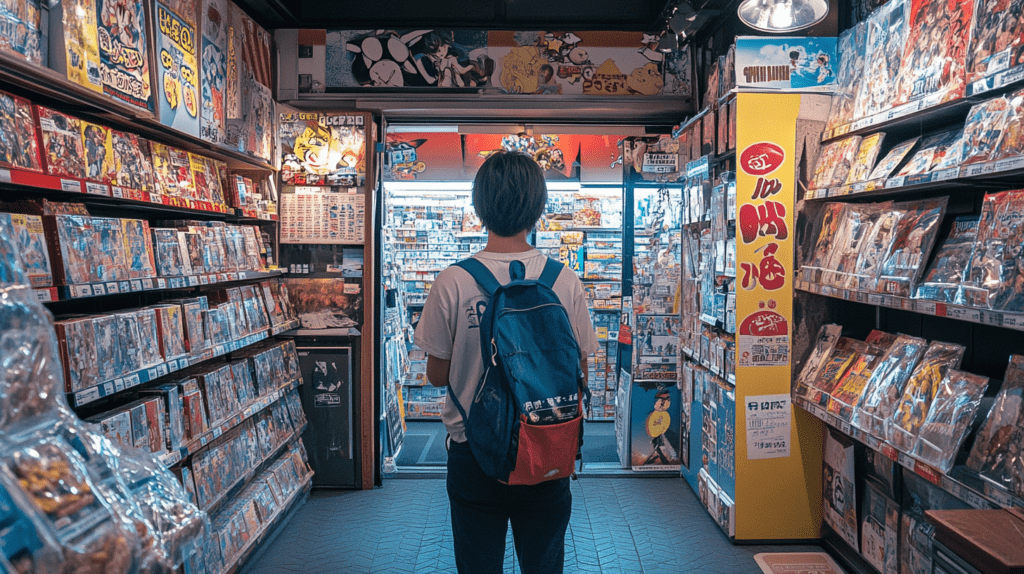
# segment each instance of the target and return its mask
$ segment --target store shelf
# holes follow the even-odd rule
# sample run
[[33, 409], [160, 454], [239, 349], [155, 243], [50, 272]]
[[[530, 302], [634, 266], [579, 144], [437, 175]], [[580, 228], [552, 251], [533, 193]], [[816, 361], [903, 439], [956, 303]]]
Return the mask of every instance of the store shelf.
[[288, 501], [266, 522], [260, 532], [253, 536], [235, 559], [222, 570], [220, 574], [236, 574], [251, 556], [254, 550], [267, 541], [267, 537], [278, 525], [278, 521], [304, 502], [310, 492], [313, 473], [310, 473], [302, 479], [303, 483], [290, 497]]
[[205, 447], [213, 441], [248, 419], [261, 412], [282, 398], [289, 390], [297, 388], [303, 382], [299, 379], [289, 382], [273, 392], [260, 398], [242, 410], [220, 421], [200, 436], [194, 439], [176, 451], [166, 453], [160, 457], [166, 466], [174, 466]]
[[926, 300], [876, 293], [866, 292], [819, 285], [798, 279], [795, 286], [798, 290], [810, 293], [848, 301], [918, 313], [924, 315], [947, 318], [966, 322], [1007, 328], [1024, 332], [1024, 314], [989, 310]]
[[697, 353], [693, 350], [687, 347], [680, 347], [680, 351], [693, 362], [702, 366], [714, 375], [724, 378], [728, 382], [735, 385], [736, 381], [735, 377], [735, 373], [727, 373], [716, 365], [712, 365], [710, 361], [697, 357]]
[[200, 508], [212, 516], [222, 503], [236, 495], [240, 487], [247, 484], [260, 472], [264, 469], [268, 462], [278, 458], [287, 448], [290, 444], [300, 437], [308, 424], [308, 423], [295, 431], [266, 457], [252, 467], [242, 475], [233, 483], [225, 489], [212, 501], [204, 508]]
[[866, 432], [829, 412], [819, 405], [812, 403], [801, 397], [793, 397], [795, 404], [833, 428], [879, 453], [966, 503], [973, 508], [986, 509], [1015, 506], [1024, 506], [1024, 501], [1015, 497], [1006, 490], [979, 478], [971, 476], [969, 472], [962, 472], [955, 478], [944, 473], [906, 453], [900, 451], [885, 441]]
[[1024, 156], [1018, 156], [993, 161], [946, 169], [930, 173], [876, 180], [838, 187], [808, 190], [804, 196], [804, 200], [831, 199], [845, 197], [878, 197], [932, 191], [942, 191], [954, 188], [961, 189], [966, 186], [979, 186], [991, 191], [993, 185], [997, 186], [1001, 185], [1008, 189], [1019, 185], [1019, 179], [1024, 173]]
[[121, 102], [112, 97], [95, 92], [68, 79], [63, 75], [53, 70], [32, 64], [9, 53], [3, 52], [0, 56], [0, 86], [25, 96], [35, 102], [56, 107], [55, 102], [76, 116], [89, 116], [123, 131], [132, 132], [152, 140], [179, 147], [185, 150], [226, 161], [231, 168], [267, 171], [276, 171], [275, 167], [268, 162], [241, 152], [203, 140], [195, 136], [181, 132], [160, 123], [153, 112]]
[[274, 329], [253, 334], [238, 340], [216, 346], [200, 355], [192, 357], [184, 357], [168, 361], [155, 366], [145, 368], [112, 380], [72, 393], [67, 393], [68, 402], [75, 408], [100, 400], [100, 399], [149, 382], [199, 363], [234, 352], [297, 326], [298, 320], [293, 321]]
[[965, 118], [970, 107], [979, 100], [964, 98], [942, 103], [938, 100], [945, 94], [937, 93], [924, 98], [907, 103], [823, 132], [822, 137], [823, 142], [847, 136], [858, 135], [880, 131], [898, 131], [912, 126], [933, 125], [948, 125]]
[[177, 277], [164, 277], [128, 280], [102, 283], [80, 284], [36, 290], [40, 301], [51, 302], [74, 300], [111, 295], [183, 289], [206, 286], [213, 286], [237, 282], [268, 279], [283, 275], [283, 271], [276, 270], [267, 272], [251, 271], [205, 274]]

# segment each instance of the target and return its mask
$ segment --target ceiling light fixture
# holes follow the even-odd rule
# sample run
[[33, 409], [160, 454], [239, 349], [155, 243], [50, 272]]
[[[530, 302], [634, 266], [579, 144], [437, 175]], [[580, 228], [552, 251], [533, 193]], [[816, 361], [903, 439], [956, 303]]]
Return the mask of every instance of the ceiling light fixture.
[[808, 28], [822, 21], [828, 14], [829, 6], [826, 0], [743, 0], [737, 10], [739, 18], [748, 26], [761, 31], [771, 33], [782, 33], [791, 32]]

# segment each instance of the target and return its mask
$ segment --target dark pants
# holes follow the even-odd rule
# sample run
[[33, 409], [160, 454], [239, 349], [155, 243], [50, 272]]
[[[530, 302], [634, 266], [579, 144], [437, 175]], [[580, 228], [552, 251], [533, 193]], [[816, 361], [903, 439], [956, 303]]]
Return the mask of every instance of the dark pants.
[[514, 543], [522, 574], [559, 574], [563, 572], [565, 535], [571, 512], [571, 496], [568, 477], [531, 486], [511, 486], [503, 484], [485, 475], [474, 458], [468, 443], [451, 442], [448, 455], [447, 472], [447, 490], [450, 502], [456, 564], [460, 574], [502, 574], [507, 528], [511, 520]]

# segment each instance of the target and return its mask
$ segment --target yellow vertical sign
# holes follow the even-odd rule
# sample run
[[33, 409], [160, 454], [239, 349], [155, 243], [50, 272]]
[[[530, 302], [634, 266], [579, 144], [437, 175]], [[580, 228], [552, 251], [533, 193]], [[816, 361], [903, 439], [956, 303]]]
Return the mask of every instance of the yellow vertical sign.
[[737, 95], [737, 199], [736, 241], [737, 251], [736, 310], [737, 339], [736, 378], [737, 439], [736, 444], [736, 539], [771, 539], [816, 538], [819, 532], [820, 485], [814, 484], [821, 462], [805, 461], [818, 469], [806, 468], [790, 394], [793, 330], [793, 304], [796, 164], [795, 139], [796, 122], [800, 109], [801, 95], [741, 93]]

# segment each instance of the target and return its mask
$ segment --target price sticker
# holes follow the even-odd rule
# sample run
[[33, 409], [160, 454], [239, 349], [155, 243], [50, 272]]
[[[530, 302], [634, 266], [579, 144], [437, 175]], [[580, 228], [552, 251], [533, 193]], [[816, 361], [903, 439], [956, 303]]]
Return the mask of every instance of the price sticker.
[[199, 281], [198, 277], [194, 276], [188, 276], [187, 279], [189, 286], [196, 286], [200, 284]]
[[914, 470], [915, 466], [915, 459], [914, 459], [905, 453], [899, 452], [897, 455], [897, 462], [902, 466], [910, 470]]
[[958, 167], [951, 168], [934, 172], [932, 179], [932, 181], [943, 181], [957, 178], [959, 176], [960, 168]]
[[995, 163], [996, 170], [997, 172], [1018, 170], [1024, 168], [1024, 156], [1018, 156], [1000, 160]]
[[140, 385], [141, 383], [140, 377], [138, 373], [134, 373], [125, 377], [125, 382], [126, 388]]
[[986, 496], [994, 501], [999, 507], [1008, 508], [1012, 507], [1013, 503], [1013, 498], [1011, 494], [1005, 490], [985, 482], [983, 487]]
[[201, 285], [208, 285], [209, 283], [209, 277], [206, 275], [201, 275], [200, 274], [199, 279]]
[[167, 282], [165, 278], [157, 278], [156, 281], [156, 288], [159, 289], [166, 289], [167, 287]]
[[79, 392], [75, 394], [75, 400], [76, 406], [78, 406], [101, 399], [100, 388], [97, 386]]
[[983, 169], [986, 164], [975, 164], [971, 165], [965, 166], [961, 169], [960, 177], [973, 177], [981, 175], [984, 173]]
[[156, 368], [151, 368], [147, 370], [147, 377], [149, 381], [151, 381], [155, 379], [159, 376], [158, 372]]
[[145, 290], [149, 290], [154, 288], [154, 284], [152, 279], [150, 278], [144, 278], [146, 279], [142, 279], [141, 284], [142, 282], [142, 288]]
[[903, 187], [905, 184], [906, 176], [899, 176], [888, 179], [885, 184], [885, 188], [887, 189]]
[[845, 434], [847, 435], [851, 435], [851, 426], [848, 422], [842, 421], [838, 421], [840, 422], [839, 426], [841, 431]]
[[165, 364], [158, 365], [157, 370], [161, 377], [162, 376], [166, 375], [169, 373], [168, 366], [165, 362]]
[[0, 169], [0, 183], [12, 183], [11, 171], [7, 169]]
[[129, 286], [130, 291], [135, 292], [143, 290], [143, 283], [139, 280], [131, 280]]
[[907, 298], [899, 298], [899, 308], [906, 311], [914, 311], [914, 300]]
[[1003, 314], [998, 312], [988, 311], [980, 311], [979, 313], [981, 318], [980, 322], [986, 325], [998, 326], [1002, 326], [1003, 322]]
[[882, 306], [885, 296], [878, 294], [868, 294], [868, 303], [872, 305], [878, 306]]
[[982, 495], [969, 488], [965, 487], [961, 489], [961, 494], [960, 498], [970, 506], [977, 509], [983, 509], [990, 508], [990, 505]]
[[935, 315], [936, 311], [936, 303], [932, 301], [919, 300], [915, 302], [915, 308], [914, 310], [920, 313], [931, 315]]
[[76, 193], [82, 193], [83, 191], [81, 182], [76, 180], [64, 179], [60, 179], [60, 185], [61, 191]]
[[111, 382], [103, 383], [103, 396], [109, 396], [115, 392], [115, 386], [112, 380]]
[[122, 379], [116, 379], [114, 382], [114, 386], [115, 392], [119, 392], [124, 390], [126, 388], [124, 384], [124, 380]]
[[979, 310], [962, 307], [947, 307], [947, 316], [954, 319], [978, 323], [981, 319], [981, 315]]
[[110, 196], [109, 189], [106, 185], [98, 183], [92, 182], [86, 182], [85, 186], [86, 188], [86, 193], [95, 195]]

